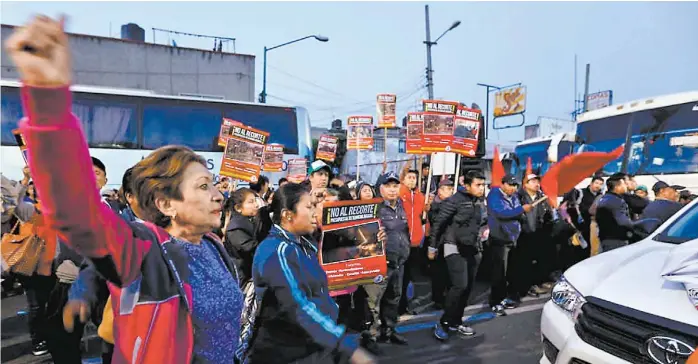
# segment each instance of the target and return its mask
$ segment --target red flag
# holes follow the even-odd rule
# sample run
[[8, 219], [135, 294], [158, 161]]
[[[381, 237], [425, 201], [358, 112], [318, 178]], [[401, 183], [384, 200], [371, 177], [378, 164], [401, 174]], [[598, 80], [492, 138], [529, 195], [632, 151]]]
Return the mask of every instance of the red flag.
[[549, 198], [549, 202], [553, 207], [557, 207], [557, 197], [563, 195], [568, 192], [578, 184], [608, 163], [620, 157], [623, 153], [623, 145], [608, 153], [602, 152], [585, 152], [566, 156], [559, 162], [553, 165], [542, 178], [541, 183], [541, 187], [543, 191]]
[[527, 160], [526, 169], [524, 177], [524, 179], [526, 179], [528, 175], [533, 174], [532, 164], [532, 160], [531, 157], [528, 157]]
[[492, 163], [492, 176], [491, 187], [501, 187], [501, 181], [505, 175], [505, 171], [500, 158], [500, 157], [497, 145], [496, 147], [495, 145], [493, 158]]

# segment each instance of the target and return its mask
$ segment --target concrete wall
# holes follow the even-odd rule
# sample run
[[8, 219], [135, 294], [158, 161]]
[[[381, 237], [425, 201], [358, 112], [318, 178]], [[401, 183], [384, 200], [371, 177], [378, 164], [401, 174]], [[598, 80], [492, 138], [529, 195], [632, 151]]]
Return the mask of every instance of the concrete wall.
[[[255, 57], [250, 55], [231, 54], [184, 48], [176, 48], [164, 45], [126, 41], [120, 39], [76, 34], [69, 34], [73, 58], [74, 84], [151, 90], [157, 93], [175, 95], [182, 93], [218, 96], [228, 99], [251, 102], [255, 101], [254, 77], [255, 73]], [[2, 79], [19, 79], [16, 69], [5, 52], [2, 52], [1, 65], [2, 69], [1, 74]], [[12, 26], [2, 25], [1, 34], [3, 44], [13, 31]]]

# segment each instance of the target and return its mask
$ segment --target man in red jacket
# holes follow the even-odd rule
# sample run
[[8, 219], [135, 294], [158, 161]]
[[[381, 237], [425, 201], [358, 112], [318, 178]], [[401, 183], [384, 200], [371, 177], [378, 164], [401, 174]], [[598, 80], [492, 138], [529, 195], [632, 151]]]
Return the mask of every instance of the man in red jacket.
[[[417, 189], [418, 171], [413, 169], [409, 169], [409, 162], [403, 170], [401, 176], [400, 195], [407, 218], [408, 228], [409, 226], [411, 248], [409, 258], [405, 268], [405, 273], [403, 281], [403, 293], [399, 311], [403, 313], [407, 311], [407, 288], [410, 282], [415, 286], [415, 300], [431, 291], [429, 287], [421, 287], [429, 284], [429, 278], [421, 269], [424, 258], [424, 254], [421, 247], [424, 237], [425, 209], [425, 196]], [[421, 303], [415, 302], [416, 304], [411, 306], [421, 306]]]

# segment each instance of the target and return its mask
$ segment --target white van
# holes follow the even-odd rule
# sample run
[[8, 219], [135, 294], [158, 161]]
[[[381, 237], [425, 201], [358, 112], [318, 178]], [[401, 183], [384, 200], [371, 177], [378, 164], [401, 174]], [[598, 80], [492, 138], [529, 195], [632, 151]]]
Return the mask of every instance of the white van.
[[604, 363], [619, 364], [683, 364], [698, 346], [698, 307], [694, 307], [683, 284], [667, 280], [660, 275], [670, 253], [681, 244], [695, 244], [698, 239], [698, 199], [685, 207], [645, 239], [629, 246], [604, 253], [586, 260], [568, 269], [554, 287], [551, 300], [544, 306], [541, 322], [543, 353], [540, 364], [600, 364]]

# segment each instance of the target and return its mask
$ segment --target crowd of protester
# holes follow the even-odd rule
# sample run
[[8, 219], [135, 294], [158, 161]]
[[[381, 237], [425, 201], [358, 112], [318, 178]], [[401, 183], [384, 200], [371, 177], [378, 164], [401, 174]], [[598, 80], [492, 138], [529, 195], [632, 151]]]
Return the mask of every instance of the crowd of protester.
[[[448, 340], [451, 335], [471, 336], [476, 332], [461, 320], [483, 262], [487, 262], [490, 283], [489, 308], [500, 317], [519, 305], [524, 297], [546, 294], [562, 271], [581, 260], [634, 242], [635, 227], [650, 218], [662, 223], [694, 197], [682, 187], [659, 182], [652, 187], [655, 201], [649, 201], [646, 186], [637, 186], [632, 176], [616, 173], [605, 180], [595, 175], [587, 188], [568, 192], [558, 210], [543, 202], [539, 175], [505, 176], [486, 192], [487, 179], [480, 171], [470, 170], [456, 184], [448, 178], [428, 180], [428, 164], [423, 166], [422, 175], [408, 162], [402, 171], [385, 171], [375, 183], [332, 175], [330, 166], [319, 160], [310, 164], [307, 181], [297, 184], [281, 179], [273, 186], [265, 176], [245, 188], [226, 178], [216, 182], [201, 157], [186, 147], [168, 146], [158, 149], [126, 171], [118, 191], [107, 189], [107, 165], [90, 155], [77, 119], [70, 112], [70, 64], [65, 64], [68, 50], [60, 23], [41, 16], [10, 38], [7, 47], [23, 77], [26, 121], [20, 126], [29, 149], [29, 164], [21, 181], [2, 180], [2, 234], [17, 234], [18, 227], [29, 226], [29, 232], [46, 242], [41, 259], [32, 275], [10, 275], [2, 282], [5, 293], [15, 289], [16, 278], [26, 292], [34, 356], [50, 354], [56, 363], [81, 363], [80, 343], [86, 322], [93, 321], [103, 342], [103, 362], [192, 363], [246, 362], [251, 363], [374, 363], [383, 352], [377, 343], [410, 344], [396, 329], [401, 314], [417, 310], [414, 301], [423, 297], [418, 287], [427, 287], [430, 307], [444, 309], [433, 331], [435, 339]], [[323, 231], [318, 217], [325, 201], [372, 199], [382, 197], [378, 212], [382, 227], [376, 238], [384, 244], [388, 272], [382, 281], [349, 289], [333, 297], [317, 254]], [[48, 46], [51, 52], [31, 52]]]

